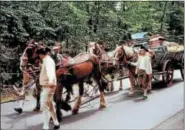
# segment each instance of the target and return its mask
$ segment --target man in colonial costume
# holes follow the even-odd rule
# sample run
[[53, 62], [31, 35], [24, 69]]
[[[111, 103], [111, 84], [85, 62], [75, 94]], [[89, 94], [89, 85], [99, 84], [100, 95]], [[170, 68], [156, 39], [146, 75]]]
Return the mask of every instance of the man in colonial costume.
[[151, 89], [152, 75], [152, 63], [151, 63], [153, 58], [154, 58], [155, 55], [154, 52], [142, 46], [139, 51], [139, 55], [138, 59], [136, 63], [131, 62], [127, 62], [130, 64], [137, 67], [136, 68], [135, 74], [137, 75], [138, 79], [139, 85], [141, 85], [144, 90], [144, 97], [147, 97], [147, 90], [151, 91], [152, 87]]
[[47, 54], [47, 49], [45, 48], [41, 48], [43, 49], [39, 49], [37, 53], [39, 54], [39, 56], [42, 60], [43, 61], [41, 70], [39, 80], [41, 87], [42, 85], [41, 97], [41, 101], [40, 99], [41, 105], [41, 109], [43, 113], [44, 119], [43, 118], [44, 122], [43, 129], [49, 129], [49, 121], [50, 117], [52, 117], [54, 124], [54, 129], [59, 129], [60, 126], [56, 116], [54, 104], [53, 100], [53, 96], [56, 88], [57, 82], [56, 76], [55, 63], [51, 57]]

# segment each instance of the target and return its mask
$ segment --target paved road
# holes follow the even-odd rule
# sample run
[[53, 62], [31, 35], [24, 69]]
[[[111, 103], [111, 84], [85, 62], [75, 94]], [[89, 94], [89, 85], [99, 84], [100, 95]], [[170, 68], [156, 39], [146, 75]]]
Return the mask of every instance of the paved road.
[[[164, 121], [168, 119], [176, 113], [182, 110], [184, 106], [184, 83], [181, 78], [179, 71], [175, 71], [174, 84], [170, 87], [166, 88], [162, 88], [161, 84], [157, 82], [153, 83], [154, 89], [152, 93], [150, 94], [148, 99], [144, 101], [141, 98], [141, 94], [137, 93], [134, 97], [128, 97], [128, 90], [129, 84], [128, 79], [124, 79], [124, 90], [119, 92], [117, 83], [115, 81], [116, 88], [115, 92], [106, 95], [107, 108], [100, 110], [98, 109], [99, 105], [99, 99], [94, 100], [85, 107], [81, 109], [78, 115], [71, 115], [71, 112], [64, 112], [64, 119], [61, 123], [61, 129], [150, 129], [154, 128], [160, 124]], [[25, 111], [22, 115], [18, 115], [12, 110], [17, 104], [16, 102], [6, 103], [1, 105], [1, 128], [11, 130], [9, 129], [40, 130], [42, 127], [42, 114], [38, 113], [30, 112], [33, 108], [34, 100], [26, 101], [24, 109]]]
[[154, 129], [162, 130], [163, 129], [167, 129], [180, 130], [184, 130], [184, 109], [180, 111], [168, 119], [164, 121], [160, 124], [155, 127]]

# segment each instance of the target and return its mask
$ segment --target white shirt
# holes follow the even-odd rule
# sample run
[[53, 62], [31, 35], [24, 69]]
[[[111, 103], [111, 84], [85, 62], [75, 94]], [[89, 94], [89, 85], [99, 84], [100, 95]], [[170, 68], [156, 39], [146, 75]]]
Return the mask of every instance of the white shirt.
[[146, 55], [144, 56], [139, 56], [137, 64], [138, 69], [140, 69], [145, 70], [146, 74], [151, 74], [152, 72], [151, 58], [150, 56]]
[[150, 55], [145, 55], [143, 56], [139, 55], [137, 62], [133, 63], [134, 62], [129, 62], [131, 65], [136, 66], [137, 69], [135, 70], [139, 69], [140, 71], [140, 69], [145, 70], [146, 74], [152, 74], [152, 68], [151, 59]]
[[43, 60], [43, 62], [41, 70], [39, 79], [40, 85], [45, 86], [49, 85], [53, 84], [51, 85], [56, 85], [57, 83], [56, 75], [55, 64], [53, 60], [50, 56], [47, 55]]

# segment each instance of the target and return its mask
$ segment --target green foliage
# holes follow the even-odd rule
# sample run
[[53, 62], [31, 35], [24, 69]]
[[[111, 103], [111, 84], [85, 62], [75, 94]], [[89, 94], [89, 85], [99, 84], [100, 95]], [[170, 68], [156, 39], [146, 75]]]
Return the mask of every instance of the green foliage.
[[[64, 45], [64, 51], [68, 52], [73, 56], [81, 52], [86, 51], [87, 44], [89, 41], [104, 40], [108, 41], [108, 46], [113, 49], [118, 41], [124, 39], [128, 39], [128, 34], [143, 31], [147, 31], [151, 33], [162, 33], [167, 39], [178, 42], [180, 40], [184, 39], [184, 2], [176, 1], [124, 1], [120, 2], [110, 1], [73, 2], [29, 1], [31, 2], [23, 1], [5, 1], [0, 3], [0, 35], [0, 45], [4, 44], [8, 48], [12, 48], [18, 46], [19, 48], [17, 54], [21, 53], [29, 39], [43, 40], [47, 44], [51, 46], [53, 45], [55, 41], [63, 41]], [[3, 63], [8, 60], [0, 60]], [[9, 63], [14, 62], [10, 60]], [[18, 59], [15, 60], [19, 63]]]

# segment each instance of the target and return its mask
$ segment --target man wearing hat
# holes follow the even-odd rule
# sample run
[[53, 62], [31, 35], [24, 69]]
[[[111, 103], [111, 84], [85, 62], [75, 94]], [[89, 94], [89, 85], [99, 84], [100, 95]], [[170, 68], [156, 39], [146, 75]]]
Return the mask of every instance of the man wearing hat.
[[152, 87], [151, 89], [152, 75], [152, 66], [151, 61], [155, 56], [154, 52], [150, 50], [143, 46], [141, 46], [141, 48], [139, 50], [139, 55], [138, 59], [136, 63], [128, 62], [130, 64], [137, 67], [136, 68], [135, 74], [138, 75], [139, 81], [139, 85], [142, 85], [144, 89], [144, 97], [147, 97], [147, 90], [151, 91]]
[[53, 48], [52, 55], [51, 55], [55, 62], [55, 64], [58, 64], [63, 57], [61, 53], [60, 55], [61, 45], [60, 44], [56, 44]]
[[53, 106], [53, 96], [56, 88], [57, 82], [56, 76], [55, 63], [52, 58], [48, 55], [48, 50], [46, 48], [42, 48], [37, 51], [37, 52], [40, 58], [43, 62], [42, 61], [42, 66], [39, 78], [40, 85], [42, 86], [41, 97], [40, 101], [41, 103], [41, 109], [43, 112], [44, 118], [44, 122], [43, 129], [49, 129], [49, 121], [50, 117], [52, 117], [54, 124], [54, 129], [59, 129], [60, 127], [59, 123], [56, 116], [54, 104]]

